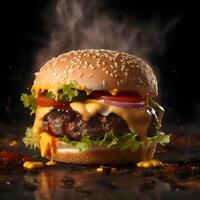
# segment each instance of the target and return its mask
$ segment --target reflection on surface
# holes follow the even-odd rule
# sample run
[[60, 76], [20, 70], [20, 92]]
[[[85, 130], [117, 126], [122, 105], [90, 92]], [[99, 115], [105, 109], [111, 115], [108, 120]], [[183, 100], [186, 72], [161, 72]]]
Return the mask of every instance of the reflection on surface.
[[51, 199], [115, 199], [140, 199], [144, 200], [155, 199], [153, 200], [161, 199], [162, 193], [169, 191], [169, 184], [158, 180], [154, 177], [142, 177], [135, 173], [124, 173], [120, 172], [113, 174], [109, 175], [101, 174], [96, 173], [95, 169], [73, 170], [75, 169], [62, 169], [58, 170], [50, 169], [45, 169], [40, 171], [38, 178], [38, 189], [34, 193], [36, 200]]

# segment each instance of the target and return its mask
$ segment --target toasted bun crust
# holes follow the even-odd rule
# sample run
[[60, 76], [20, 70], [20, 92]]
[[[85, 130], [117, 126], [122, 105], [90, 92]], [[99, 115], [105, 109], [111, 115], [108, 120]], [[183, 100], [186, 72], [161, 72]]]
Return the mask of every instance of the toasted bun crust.
[[45, 65], [41, 67], [40, 71], [36, 74], [36, 78], [33, 85], [32, 90], [35, 90], [36, 94], [40, 90], [51, 90], [55, 91], [59, 86], [70, 81], [75, 80], [81, 88], [84, 88], [92, 90], [100, 90], [107, 91], [115, 89], [119, 92], [120, 91], [133, 91], [138, 92], [141, 96], [146, 97], [153, 97], [157, 96], [157, 81], [155, 76], [151, 68], [148, 64], [136, 56], [125, 53], [114, 51], [100, 49], [98, 50], [90, 49], [88, 50], [84, 50], [72, 51], [61, 55], [48, 61]]
[[[76, 149], [56, 149], [52, 157], [54, 161], [67, 163], [76, 164], [101, 164], [108, 165], [125, 164], [137, 162], [143, 160], [149, 160], [153, 158], [155, 152], [156, 146], [156, 144], [151, 144], [146, 153], [141, 149], [141, 148], [134, 152], [133, 152], [126, 150], [120, 150], [114, 147], [110, 148], [91, 148], [91, 150], [89, 150], [81, 152]], [[49, 155], [45, 155], [45, 157], [49, 159]]]

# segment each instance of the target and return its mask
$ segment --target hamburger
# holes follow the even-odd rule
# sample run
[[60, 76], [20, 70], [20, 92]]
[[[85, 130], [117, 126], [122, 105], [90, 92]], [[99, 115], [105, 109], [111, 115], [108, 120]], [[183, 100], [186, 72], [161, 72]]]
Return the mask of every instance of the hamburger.
[[152, 99], [158, 95], [157, 81], [153, 71], [149, 65], [141, 59], [133, 55], [121, 52], [101, 49], [88, 49], [68, 52], [50, 60], [40, 68], [39, 72], [35, 73], [36, 77], [30, 94], [22, 94], [21, 99], [26, 107], [31, 108], [31, 114], [35, 113], [35, 119], [32, 128], [27, 128], [25, 136], [23, 140], [26, 146], [33, 148], [40, 148], [41, 156], [54, 161], [78, 164], [123, 164], [152, 159], [154, 155], [157, 143], [162, 145], [169, 142], [169, 136], [160, 131], [162, 119], [164, 111], [162, 107]]

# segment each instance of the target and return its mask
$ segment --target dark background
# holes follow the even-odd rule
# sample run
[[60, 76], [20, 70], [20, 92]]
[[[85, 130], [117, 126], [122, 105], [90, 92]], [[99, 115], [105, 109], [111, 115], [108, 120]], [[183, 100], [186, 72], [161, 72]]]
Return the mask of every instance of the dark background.
[[[181, 127], [189, 124], [193, 125], [198, 124], [200, 117], [200, 105], [199, 62], [198, 64], [199, 56], [198, 44], [199, 40], [199, 23], [197, 6], [191, 0], [186, 3], [175, 1], [162, 1], [158, 2], [137, 0], [125, 0], [121, 1], [117, 0], [109, 0], [102, 9], [115, 11], [117, 13], [123, 13], [129, 17], [135, 15], [143, 21], [155, 15], [159, 17], [163, 23], [176, 16], [180, 16], [180, 20], [168, 35], [165, 51], [162, 55], [152, 57], [151, 63], [158, 67], [160, 76], [160, 80], [159, 85], [161, 93], [160, 102], [166, 110], [165, 125], [173, 124], [177, 127]], [[43, 19], [43, 14], [51, 1], [44, 0], [24, 1], [1, 2], [0, 22], [1, 21], [0, 41], [1, 47], [1, 63], [0, 84], [1, 88], [0, 109], [0, 124], [28, 124], [29, 113], [25, 110], [19, 99], [21, 93], [25, 91], [28, 86], [30, 87], [34, 78], [32, 71], [35, 61], [36, 52], [42, 47], [42, 39], [48, 38], [48, 33], [45, 29], [45, 23]]]

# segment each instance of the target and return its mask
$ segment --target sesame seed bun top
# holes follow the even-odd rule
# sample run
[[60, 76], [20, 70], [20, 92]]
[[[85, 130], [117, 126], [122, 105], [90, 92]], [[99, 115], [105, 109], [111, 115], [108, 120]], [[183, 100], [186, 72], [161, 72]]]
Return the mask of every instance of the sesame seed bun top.
[[71, 51], [52, 59], [45, 64], [36, 75], [32, 90], [36, 92], [47, 90], [55, 91], [62, 85], [74, 80], [78, 83], [79, 89], [90, 91], [95, 90], [111, 91], [115, 90], [116, 92], [125, 91], [131, 91], [138, 92], [141, 96], [150, 98], [157, 96], [157, 81], [152, 69], [148, 64], [141, 59], [133, 55], [116, 51], [107, 50], [101, 49], [91, 49], [85, 50]]

